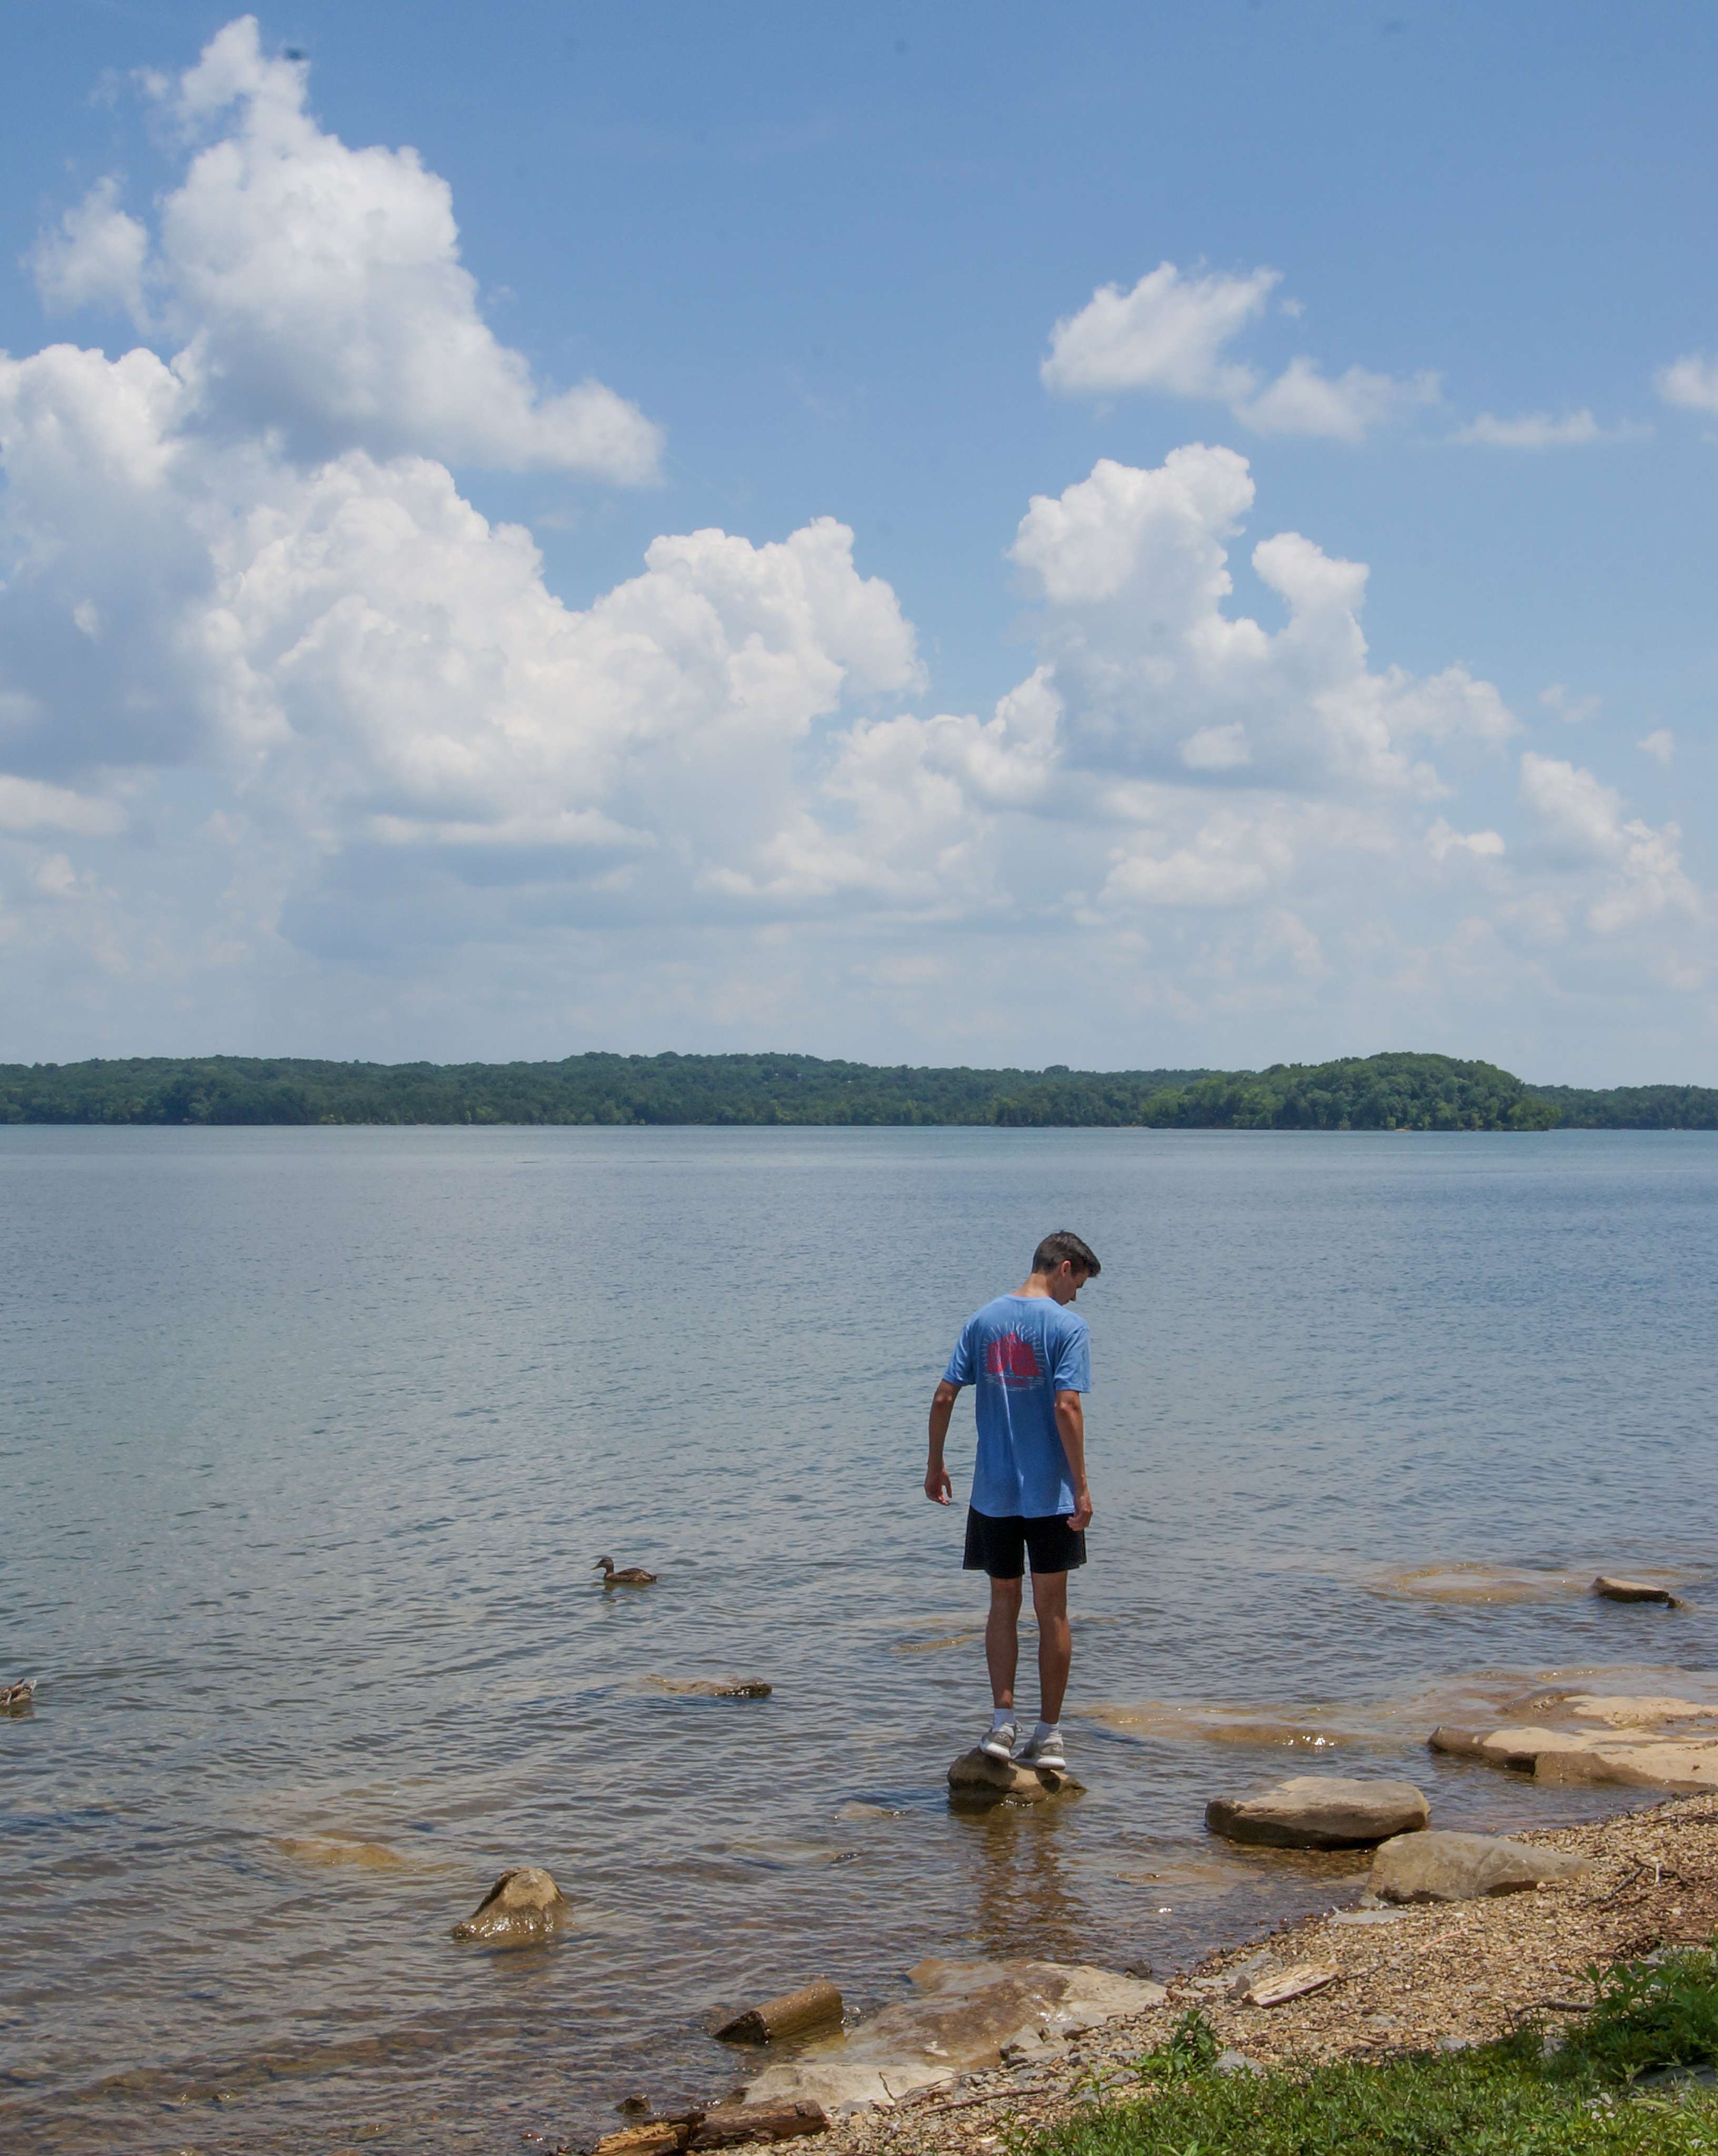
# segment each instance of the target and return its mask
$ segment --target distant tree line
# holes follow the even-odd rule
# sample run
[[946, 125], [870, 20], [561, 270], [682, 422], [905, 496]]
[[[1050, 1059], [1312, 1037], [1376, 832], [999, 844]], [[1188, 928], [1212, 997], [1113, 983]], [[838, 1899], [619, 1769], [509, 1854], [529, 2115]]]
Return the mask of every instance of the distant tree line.
[[1718, 1089], [1690, 1086], [1659, 1085], [1598, 1090], [1549, 1086], [1533, 1086], [1530, 1091], [1557, 1107], [1561, 1126], [1568, 1127], [1696, 1130], [1718, 1129]]
[[1600, 1091], [1529, 1086], [1493, 1065], [1428, 1055], [1395, 1054], [1236, 1072], [1177, 1070], [1103, 1072], [879, 1066], [788, 1055], [626, 1056], [593, 1052], [552, 1063], [396, 1065], [235, 1057], [155, 1058], [0, 1066], [0, 1122], [191, 1125], [437, 1124], [967, 1125], [1027, 1127], [1126, 1127], [1294, 1130], [1539, 1131], [1562, 1127], [1705, 1129], [1718, 1127], [1718, 1090], [1664, 1086]]

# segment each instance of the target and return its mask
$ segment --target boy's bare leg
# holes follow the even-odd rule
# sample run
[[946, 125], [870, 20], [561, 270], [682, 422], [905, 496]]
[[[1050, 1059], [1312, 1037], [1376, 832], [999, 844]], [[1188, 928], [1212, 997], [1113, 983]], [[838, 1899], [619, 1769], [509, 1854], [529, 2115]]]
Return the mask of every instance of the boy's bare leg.
[[1033, 1574], [1033, 1600], [1038, 1626], [1038, 1666], [1042, 1721], [1054, 1727], [1059, 1719], [1071, 1665], [1071, 1632], [1067, 1608], [1067, 1572]]
[[1013, 1710], [1018, 1652], [1018, 1621], [1022, 1603], [1023, 1583], [1020, 1579], [990, 1579], [991, 1598], [985, 1635], [987, 1662], [995, 1708]]

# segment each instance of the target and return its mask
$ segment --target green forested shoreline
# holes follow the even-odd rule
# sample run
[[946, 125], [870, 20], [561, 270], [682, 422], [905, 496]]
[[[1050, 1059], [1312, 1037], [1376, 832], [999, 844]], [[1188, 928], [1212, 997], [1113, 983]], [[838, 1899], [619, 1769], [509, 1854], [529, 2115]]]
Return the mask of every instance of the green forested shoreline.
[[554, 1062], [445, 1065], [218, 1056], [0, 1065], [0, 1122], [177, 1125], [450, 1124], [976, 1125], [1027, 1127], [1117, 1127], [1325, 1130], [1543, 1131], [1559, 1127], [1718, 1129], [1718, 1089], [1672, 1085], [1596, 1090], [1531, 1086], [1494, 1065], [1433, 1055], [1391, 1054], [1236, 1072], [1166, 1070], [1107, 1072], [877, 1066], [787, 1054], [632, 1056], [593, 1052]]

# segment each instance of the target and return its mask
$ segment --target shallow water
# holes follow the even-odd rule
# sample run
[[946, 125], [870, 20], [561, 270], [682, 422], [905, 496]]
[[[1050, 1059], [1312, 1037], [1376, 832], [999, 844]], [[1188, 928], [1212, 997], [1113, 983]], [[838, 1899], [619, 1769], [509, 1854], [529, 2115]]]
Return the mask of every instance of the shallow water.
[[[1444, 1824], [1516, 1825], [1580, 1815], [1603, 1802], [1425, 1754], [1433, 1702], [1553, 1669], [1715, 1670], [1713, 1337], [1718, 1139], [1673, 1135], [1423, 1137], [950, 1131], [120, 1131], [1, 1130], [0, 1677], [41, 1673], [35, 1712], [0, 1725], [9, 1948], [0, 1964], [0, 2141], [30, 2151], [518, 2148], [521, 2131], [600, 2132], [620, 2096], [719, 2091], [743, 2070], [703, 2032], [710, 2009], [828, 1974], [859, 2007], [898, 1997], [921, 1956], [1018, 1953], [1167, 1969], [1283, 1911], [1331, 1902], [1353, 1861], [1244, 1853], [1203, 1835], [1205, 1797], [1318, 1761], [1413, 1774]], [[951, 1814], [941, 1776], [985, 1716], [977, 1589], [959, 1570], [959, 1522], [920, 1497], [925, 1404], [963, 1317], [1019, 1276], [1037, 1234], [1064, 1224], [1095, 1244], [1092, 1564], [1079, 1580], [1071, 1742], [1085, 1797], [1020, 1813]], [[554, 1948], [492, 1954], [448, 1938], [500, 1868], [549, 1866], [578, 1912]], [[1674, 1576], [1690, 1610], [1602, 1604], [1581, 1590], [1600, 1567]], [[603, 1553], [659, 1572], [654, 1589], [603, 1594], [591, 1567]], [[768, 1700], [715, 1700], [671, 1686], [725, 1676], [767, 1679]]]

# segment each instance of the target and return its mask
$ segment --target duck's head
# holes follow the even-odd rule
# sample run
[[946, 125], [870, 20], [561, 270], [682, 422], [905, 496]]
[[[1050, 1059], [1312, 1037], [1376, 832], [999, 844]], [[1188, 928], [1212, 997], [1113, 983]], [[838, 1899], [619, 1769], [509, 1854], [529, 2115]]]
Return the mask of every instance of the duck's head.
[[614, 1569], [614, 1562], [611, 1557], [604, 1556], [597, 1560], [593, 1568], [605, 1573], [611, 1573]]

